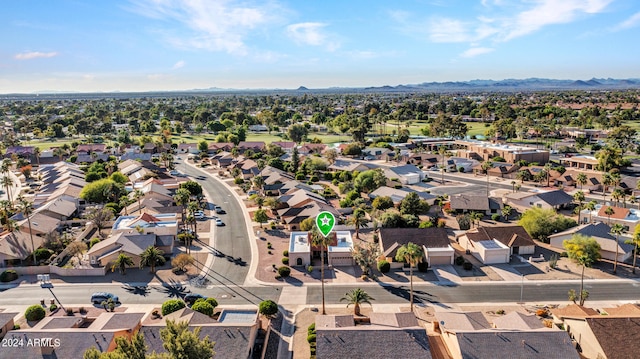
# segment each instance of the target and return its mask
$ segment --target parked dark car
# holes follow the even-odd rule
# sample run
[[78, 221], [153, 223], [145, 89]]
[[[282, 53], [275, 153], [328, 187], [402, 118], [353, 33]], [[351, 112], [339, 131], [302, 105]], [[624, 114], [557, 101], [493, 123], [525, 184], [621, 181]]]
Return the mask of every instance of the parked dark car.
[[110, 297], [114, 302], [119, 303], [119, 297], [111, 293], [105, 292], [96, 292], [92, 294], [91, 298], [91, 302], [94, 304], [100, 304], [104, 301], [107, 301]]
[[185, 303], [186, 303], [190, 306], [194, 304], [198, 299], [207, 299], [207, 297], [200, 294], [194, 293], [188, 293], [184, 298]]

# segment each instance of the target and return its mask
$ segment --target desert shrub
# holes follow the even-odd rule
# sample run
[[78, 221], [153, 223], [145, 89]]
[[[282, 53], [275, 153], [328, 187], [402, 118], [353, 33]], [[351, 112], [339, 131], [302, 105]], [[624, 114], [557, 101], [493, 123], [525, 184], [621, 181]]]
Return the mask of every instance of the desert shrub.
[[315, 322], [309, 325], [307, 330], [308, 334], [309, 335], [315, 333], [316, 329], [315, 328]]
[[496, 314], [500, 315], [504, 315], [505, 314], [505, 310], [501, 309], [500, 309], [496, 311]]
[[50, 311], [52, 312], [56, 310], [58, 308], [56, 304], [51, 304], [49, 308]]
[[465, 261], [463, 265], [463, 269], [466, 270], [472, 270], [473, 266], [471, 263], [472, 262]]
[[568, 257], [568, 253], [565, 251], [564, 251], [560, 253], [560, 257], [564, 257], [564, 258]]
[[316, 334], [311, 334], [307, 336], [307, 339], [308, 343], [315, 343], [316, 341]]
[[307, 271], [308, 273], [312, 273], [314, 268], [314, 267], [310, 265], [308, 266], [307, 267]]
[[435, 225], [439, 228], [443, 228], [446, 227], [446, 220], [442, 218], [439, 218], [437, 221], [437, 225]]
[[66, 311], [66, 315], [69, 316], [73, 316], [73, 309], [71, 308], [67, 308]]
[[382, 260], [377, 263], [378, 270], [382, 273], [388, 273], [390, 270], [390, 263], [386, 260]]
[[418, 263], [417, 267], [418, 267], [419, 272], [427, 272], [428, 268], [428, 263], [424, 261], [419, 263]]
[[218, 303], [216, 299], [211, 297], [209, 297], [204, 300], [211, 305], [214, 309], [218, 306]]
[[161, 309], [162, 311], [162, 315], [164, 316], [171, 313], [186, 307], [186, 306], [185, 302], [179, 299], [172, 299], [165, 301], [162, 305]]
[[46, 316], [46, 313], [42, 306], [38, 305], [31, 305], [33, 306], [28, 307], [25, 312], [25, 318], [29, 321], [38, 321], [42, 319]]
[[554, 269], [557, 267], [557, 263], [559, 258], [557, 254], [553, 254], [550, 256], [549, 263], [549, 267], [553, 269]]
[[319, 181], [319, 177], [316, 175], [312, 175], [310, 179], [311, 182], [315, 182], [314, 183]]
[[463, 230], [469, 230], [471, 225], [471, 221], [469, 215], [458, 215], [457, 217], [456, 215], [456, 220], [458, 223], [460, 229]]
[[288, 265], [289, 263], [289, 258], [287, 257], [283, 257], [281, 260], [284, 265]]
[[100, 238], [95, 237], [97, 238], [92, 238], [89, 243], [89, 248], [93, 247], [93, 246], [101, 241]]
[[285, 266], [282, 266], [278, 268], [278, 273], [280, 276], [284, 278], [289, 276], [291, 272], [291, 270], [289, 267]]
[[192, 309], [208, 316], [212, 316], [213, 315], [214, 307], [210, 304], [204, 300], [199, 300], [194, 303], [191, 308]]
[[265, 316], [270, 317], [274, 316], [278, 311], [278, 307], [276, 303], [274, 301], [270, 300], [264, 300], [266, 301], [262, 301], [259, 305], [259, 313]]
[[536, 310], [536, 315], [540, 317], [546, 318], [549, 314], [548, 310], [541, 308]]
[[267, 242], [267, 248], [269, 249], [273, 249], [272, 243], [271, 242]]
[[288, 250], [284, 250], [283, 253], [282, 253], [284, 257], [288, 257], [289, 256], [289, 252]]
[[240, 177], [238, 177], [234, 179], [234, 183], [238, 185], [238, 184], [242, 184], [244, 183], [244, 179]]
[[460, 256], [457, 256], [455, 259], [455, 264], [458, 265], [462, 265], [466, 262], [465, 261], [464, 257]]
[[86, 308], [84, 307], [80, 307], [78, 311], [79, 311], [80, 314], [86, 314], [87, 312]]
[[499, 221], [500, 217], [500, 214], [492, 214], [491, 219], [494, 221]]
[[13, 330], [19, 330], [21, 328], [19, 324], [14, 324]]
[[276, 228], [276, 224], [275, 222], [271, 222], [270, 224], [270, 228], [273, 230], [277, 229]]
[[40, 261], [49, 259], [53, 253], [51, 250], [44, 248], [38, 248], [35, 252], [36, 260]]
[[14, 270], [9, 270], [11, 269], [3, 271], [0, 275], [0, 281], [3, 282], [9, 282], [17, 279], [18, 277], [18, 275], [16, 271]]

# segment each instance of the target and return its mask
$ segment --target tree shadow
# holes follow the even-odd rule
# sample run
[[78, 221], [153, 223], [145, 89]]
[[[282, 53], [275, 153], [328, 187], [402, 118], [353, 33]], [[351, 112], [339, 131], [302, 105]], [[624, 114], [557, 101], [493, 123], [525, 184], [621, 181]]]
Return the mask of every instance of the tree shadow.
[[143, 285], [133, 286], [127, 283], [126, 283], [121, 287], [129, 293], [146, 297], [150, 292], [150, 290], [148, 286], [147, 285]]
[[172, 279], [167, 283], [162, 283], [162, 287], [152, 287], [157, 291], [166, 295], [171, 298], [182, 298], [191, 291], [186, 288], [186, 286], [181, 283]]
[[285, 282], [294, 286], [299, 287], [303, 285], [303, 282], [298, 279], [290, 276], [285, 278], [284, 279]]
[[[414, 288], [413, 294], [414, 304], [425, 305], [428, 303], [437, 305], [441, 306], [445, 308], [450, 308], [449, 306], [445, 305], [438, 301], [436, 297], [422, 290], [415, 290]], [[390, 286], [386, 285], [382, 287], [390, 293], [404, 299], [404, 300], [409, 301], [410, 299], [410, 289], [405, 286]]]

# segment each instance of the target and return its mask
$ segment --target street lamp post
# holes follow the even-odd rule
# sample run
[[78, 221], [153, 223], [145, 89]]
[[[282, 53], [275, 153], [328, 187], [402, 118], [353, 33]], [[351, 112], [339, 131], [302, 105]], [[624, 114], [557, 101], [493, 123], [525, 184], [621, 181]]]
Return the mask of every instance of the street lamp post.
[[52, 291], [53, 285], [50, 280], [50, 275], [48, 274], [39, 274], [38, 273], [37, 278], [40, 283], [41, 288], [45, 288], [49, 289], [50, 292], [54, 298], [58, 303], [60, 307], [63, 311], [67, 311], [66, 310], [57, 297]]
[[521, 284], [520, 299], [520, 303], [523, 303], [523, 290], [524, 278], [524, 274], [521, 274]]

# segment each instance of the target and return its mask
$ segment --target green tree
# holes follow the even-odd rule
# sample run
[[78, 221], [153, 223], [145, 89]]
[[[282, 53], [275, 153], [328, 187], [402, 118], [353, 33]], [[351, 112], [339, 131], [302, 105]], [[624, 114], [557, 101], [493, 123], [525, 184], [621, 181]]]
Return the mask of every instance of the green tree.
[[182, 210], [182, 218], [181, 223], [184, 225], [186, 217], [186, 207], [189, 202], [191, 194], [190, 193], [186, 188], [178, 188], [175, 193], [173, 199], [176, 204], [176, 205], [181, 206]]
[[267, 222], [269, 218], [266, 212], [266, 210], [262, 209], [258, 209], [254, 214], [254, 220], [259, 223], [260, 223], [260, 228], [262, 228], [263, 223]]
[[580, 189], [582, 192], [583, 185], [586, 184], [588, 179], [586, 174], [584, 173], [579, 173], [576, 178], [576, 182], [580, 185]]
[[182, 188], [187, 189], [192, 197], [198, 197], [200, 196], [204, 193], [200, 184], [194, 181], [187, 181], [180, 184], [179, 188]]
[[388, 196], [380, 196], [373, 199], [372, 204], [372, 208], [383, 211], [387, 209], [392, 208], [394, 205], [393, 200]]
[[630, 244], [634, 246], [633, 259], [632, 270], [635, 275], [636, 271], [636, 263], [638, 247], [640, 247], [640, 226], [636, 226], [632, 238], [624, 242], [627, 244]]
[[358, 192], [362, 192], [369, 193], [375, 190], [380, 187], [386, 183], [387, 179], [382, 170], [380, 169], [375, 169], [373, 170], [367, 170], [360, 173], [354, 178], [353, 183], [354, 187]]
[[502, 208], [501, 213], [503, 217], [506, 221], [508, 221], [510, 216], [511, 215], [513, 210], [512, 207], [511, 207], [507, 205]]
[[35, 252], [36, 250], [33, 238], [32, 224], [31, 219], [31, 215], [33, 212], [33, 204], [21, 195], [19, 195], [17, 199], [18, 203], [18, 209], [23, 215], [27, 220], [29, 231], [30, 238], [31, 242], [31, 249], [33, 253], [33, 261], [34, 265], [37, 265], [37, 261]]
[[410, 273], [410, 304], [411, 312], [413, 312], [413, 267], [416, 266], [423, 261], [424, 255], [421, 247], [411, 242], [407, 244], [402, 246], [397, 250], [395, 258], [396, 261], [407, 263], [409, 265]]
[[198, 143], [198, 150], [203, 153], [207, 153], [208, 151], [208, 145], [207, 141], [203, 140]]
[[362, 269], [363, 275], [367, 276], [371, 276], [371, 268], [375, 268], [378, 258], [380, 254], [379, 245], [376, 243], [371, 242], [366, 245], [356, 245], [352, 248], [351, 253], [354, 260], [357, 265]]
[[487, 198], [489, 195], [489, 175], [488, 170], [492, 168], [493, 166], [493, 162], [490, 160], [486, 160], [488, 161], [483, 162], [481, 166], [481, 167], [484, 172], [486, 176], [487, 184], [486, 188], [486, 192]]
[[424, 201], [420, 199], [419, 195], [415, 192], [410, 192], [412, 193], [407, 194], [404, 199], [400, 202], [400, 213], [404, 215], [409, 214], [417, 216], [418, 215], [424, 213], [428, 210], [428, 204]]
[[586, 198], [584, 192], [581, 191], [577, 191], [573, 196], [573, 200], [578, 203], [578, 210], [580, 211], [582, 208], [582, 204], [585, 200]]
[[278, 304], [271, 300], [263, 300], [259, 305], [259, 313], [263, 315], [268, 318], [271, 318], [275, 316], [278, 312]]
[[97, 227], [98, 231], [98, 235], [102, 238], [104, 238], [102, 231], [107, 225], [109, 223], [113, 220], [114, 216], [114, 212], [108, 208], [103, 208], [99, 209], [95, 208], [88, 211], [86, 215], [87, 220], [91, 221]]
[[613, 273], [616, 274], [617, 272], [618, 257], [619, 251], [619, 235], [625, 232], [625, 227], [618, 223], [616, 223], [611, 226], [611, 233], [615, 235], [616, 243], [615, 242], [616, 250], [614, 261], [614, 266]]
[[160, 266], [164, 264], [166, 260], [163, 256], [164, 252], [156, 247], [154, 246], [148, 246], [141, 254], [140, 268], [147, 266], [151, 268], [151, 273], [155, 273], [156, 266]]
[[355, 230], [356, 238], [360, 239], [359, 238], [359, 232], [360, 228], [366, 228], [369, 221], [366, 217], [366, 212], [361, 208], [356, 208], [353, 213], [347, 220], [347, 224], [355, 226]]
[[130, 257], [124, 253], [120, 253], [119, 255], [113, 263], [111, 267], [112, 273], [117, 268], [118, 268], [121, 274], [124, 275], [126, 274], [126, 269], [128, 266], [132, 266], [135, 264], [134, 263], [131, 257]]
[[585, 267], [590, 267], [600, 259], [600, 246], [596, 240], [591, 237], [589, 237], [579, 234], [574, 234], [570, 240], [563, 241], [563, 247], [566, 249], [568, 257], [577, 263], [582, 266], [581, 277], [580, 294], [579, 298], [581, 307], [586, 299], [584, 291], [584, 271]]
[[160, 333], [163, 343], [163, 347], [165, 348], [172, 358], [197, 359], [211, 359], [215, 353], [213, 350], [215, 343], [210, 340], [208, 335], [201, 339], [199, 339], [201, 327], [196, 327], [192, 332], [189, 329], [187, 320], [179, 323], [169, 320], [166, 323], [166, 328], [161, 330]]
[[164, 302], [161, 307], [161, 311], [162, 315], [167, 315], [174, 312], [186, 307], [186, 304], [183, 300], [179, 299], [169, 299]]
[[112, 198], [119, 199], [125, 192], [124, 187], [120, 184], [108, 178], [104, 178], [87, 184], [81, 191], [79, 196], [86, 201], [92, 203], [106, 203]]
[[609, 206], [605, 209], [604, 213], [607, 215], [608, 219], [608, 225], [611, 226], [611, 219], [610, 219], [613, 214], [615, 214], [615, 211], [613, 207]]
[[577, 225], [577, 223], [572, 219], [559, 215], [552, 209], [548, 209], [533, 207], [524, 212], [519, 220], [518, 224], [522, 226], [532, 238], [548, 241], [548, 236], [553, 233], [562, 231]]
[[214, 307], [209, 303], [203, 299], [199, 299], [192, 305], [191, 309], [195, 311], [199, 312], [208, 316], [212, 316], [214, 311]]
[[346, 301], [348, 307], [353, 304], [354, 306], [354, 315], [358, 316], [361, 315], [360, 308], [361, 304], [365, 303], [371, 305], [371, 301], [376, 299], [373, 298], [366, 292], [360, 288], [355, 288], [345, 293], [345, 296], [340, 299], [341, 302]]
[[289, 138], [293, 141], [297, 143], [300, 143], [305, 141], [307, 137], [308, 133], [308, 129], [303, 125], [299, 124], [294, 124], [290, 126], [289, 127], [287, 133]]

